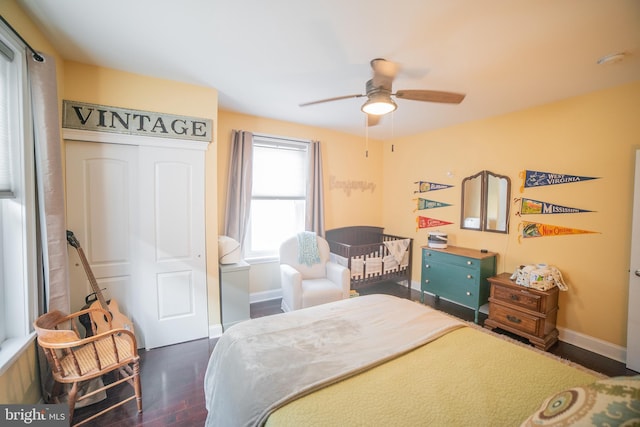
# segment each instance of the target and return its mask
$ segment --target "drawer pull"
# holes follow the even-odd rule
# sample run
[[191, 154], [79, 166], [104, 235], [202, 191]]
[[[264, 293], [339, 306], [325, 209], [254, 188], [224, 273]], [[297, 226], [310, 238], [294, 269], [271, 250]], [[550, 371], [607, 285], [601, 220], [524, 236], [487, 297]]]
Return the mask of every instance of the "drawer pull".
[[467, 291], [466, 294], [467, 296], [471, 296], [471, 292]]
[[425, 283], [429, 283], [429, 279], [425, 279]]
[[467, 261], [467, 265], [472, 265], [472, 261]]
[[426, 269], [430, 268], [430, 265], [429, 264], [425, 264], [425, 268], [428, 268]]
[[472, 275], [468, 274], [467, 277], [467, 279], [471, 279], [474, 277]]
[[511, 300], [516, 301], [520, 301], [520, 297], [519, 296], [515, 294], [511, 294], [510, 297]]
[[521, 319], [520, 319], [516, 317], [511, 315], [507, 315], [506, 318], [510, 321], [517, 324], [521, 323]]

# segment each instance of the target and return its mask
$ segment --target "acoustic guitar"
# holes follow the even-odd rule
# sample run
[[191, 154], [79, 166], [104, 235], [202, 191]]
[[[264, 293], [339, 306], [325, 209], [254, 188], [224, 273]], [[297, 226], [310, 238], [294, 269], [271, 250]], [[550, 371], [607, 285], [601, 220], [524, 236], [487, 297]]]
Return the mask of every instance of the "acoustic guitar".
[[113, 299], [106, 301], [97, 282], [82, 248], [79, 242], [72, 231], [67, 230], [67, 240], [70, 245], [76, 249], [90, 283], [93, 293], [89, 295], [85, 298], [86, 305], [82, 309], [91, 308], [101, 308], [109, 312], [111, 319], [111, 328], [109, 325], [109, 320], [105, 316], [92, 313], [87, 316], [80, 316], [80, 321], [86, 329], [86, 336], [92, 336], [95, 329], [96, 335], [109, 330], [122, 328], [135, 333], [132, 322], [124, 315], [120, 312], [117, 302]]

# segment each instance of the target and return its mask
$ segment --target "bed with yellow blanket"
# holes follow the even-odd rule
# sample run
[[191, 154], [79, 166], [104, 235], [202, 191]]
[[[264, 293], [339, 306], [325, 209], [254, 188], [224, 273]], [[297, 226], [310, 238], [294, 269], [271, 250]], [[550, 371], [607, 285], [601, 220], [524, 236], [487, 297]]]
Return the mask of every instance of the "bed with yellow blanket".
[[337, 425], [360, 426], [382, 425], [487, 426], [518, 426], [540, 408], [545, 399], [570, 388], [586, 386], [606, 377], [519, 344], [509, 341], [416, 302], [386, 295], [369, 295], [283, 314], [242, 322], [227, 330], [215, 345], [205, 376], [207, 426], [324, 426]]

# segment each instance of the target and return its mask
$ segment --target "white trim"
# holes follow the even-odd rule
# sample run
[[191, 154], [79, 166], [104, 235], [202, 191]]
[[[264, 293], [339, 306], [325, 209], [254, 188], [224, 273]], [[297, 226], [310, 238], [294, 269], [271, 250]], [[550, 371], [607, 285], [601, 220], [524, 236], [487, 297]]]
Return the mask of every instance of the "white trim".
[[282, 298], [282, 289], [273, 289], [267, 291], [255, 292], [250, 294], [250, 304], [253, 303], [267, 301]]
[[615, 344], [568, 329], [560, 327], [558, 327], [560, 340], [611, 359], [624, 363], [626, 362], [626, 348]]
[[1, 343], [0, 360], [0, 377], [19, 359], [27, 348], [34, 343], [36, 334], [33, 332], [25, 336], [17, 338], [11, 338], [6, 340]]
[[162, 148], [173, 148], [188, 149], [206, 151], [210, 142], [180, 139], [123, 134], [90, 131], [62, 128], [62, 135], [64, 140], [71, 140], [91, 142], [129, 145], [157, 147]]
[[209, 339], [218, 338], [223, 334], [223, 329], [221, 324], [215, 324], [213, 325], [209, 325]]

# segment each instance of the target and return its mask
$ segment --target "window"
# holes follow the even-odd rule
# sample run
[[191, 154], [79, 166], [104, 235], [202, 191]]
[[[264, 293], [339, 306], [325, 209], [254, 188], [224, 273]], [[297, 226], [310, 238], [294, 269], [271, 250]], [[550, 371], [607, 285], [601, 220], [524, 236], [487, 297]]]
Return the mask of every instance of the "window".
[[253, 144], [253, 162], [252, 197], [248, 230], [245, 245], [245, 257], [251, 259], [277, 257], [280, 244], [287, 238], [305, 229], [305, 210], [309, 162], [308, 157], [309, 142], [254, 135]]
[[0, 375], [8, 367], [25, 346], [32, 342], [32, 323], [37, 313], [37, 290], [35, 236], [35, 184], [33, 160], [33, 143], [26, 64], [27, 57], [23, 45], [4, 25], [0, 24]]

